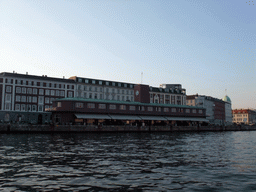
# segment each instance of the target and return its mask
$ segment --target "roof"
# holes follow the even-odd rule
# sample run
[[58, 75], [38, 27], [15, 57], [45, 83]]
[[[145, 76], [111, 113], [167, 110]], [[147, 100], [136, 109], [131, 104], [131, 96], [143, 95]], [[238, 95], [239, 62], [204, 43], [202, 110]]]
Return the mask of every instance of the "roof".
[[109, 100], [93, 99], [75, 98], [62, 98], [58, 99], [55, 99], [55, 101], [79, 101], [88, 102], [105, 103], [122, 104], [137, 105], [152, 106], [167, 107], [171, 107], [188, 108], [203, 109], [205, 108], [200, 107], [184, 105], [165, 104], [151, 103], [132, 102], [130, 101], [123, 101]]
[[75, 81], [74, 80], [61, 78], [51, 77], [45, 76], [47, 75], [40, 76], [25, 74], [12, 73], [6, 72], [2, 72], [1, 74], [0, 72], [0, 76], [12, 77], [17, 78], [26, 78], [31, 79], [42, 80], [53, 81], [57, 81], [71, 83], [75, 83]]
[[231, 99], [226, 95], [225, 96], [223, 99], [223, 101], [231, 103]]

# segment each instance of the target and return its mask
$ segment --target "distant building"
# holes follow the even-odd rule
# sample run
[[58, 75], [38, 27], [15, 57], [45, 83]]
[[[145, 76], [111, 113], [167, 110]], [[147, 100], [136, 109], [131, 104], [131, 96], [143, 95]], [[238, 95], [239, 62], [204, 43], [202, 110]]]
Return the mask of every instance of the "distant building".
[[202, 107], [206, 109], [206, 117], [209, 121], [210, 123], [219, 125], [226, 124], [224, 125], [232, 124], [232, 116], [231, 101], [229, 97], [227, 96], [225, 96], [223, 100], [218, 99], [210, 96], [200, 95], [188, 95], [186, 99], [187, 101], [187, 105], [191, 106], [195, 106]]
[[243, 123], [245, 124], [249, 124], [256, 123], [256, 111], [251, 109], [234, 109], [233, 111], [232, 109], [233, 119], [233, 123], [239, 124]]

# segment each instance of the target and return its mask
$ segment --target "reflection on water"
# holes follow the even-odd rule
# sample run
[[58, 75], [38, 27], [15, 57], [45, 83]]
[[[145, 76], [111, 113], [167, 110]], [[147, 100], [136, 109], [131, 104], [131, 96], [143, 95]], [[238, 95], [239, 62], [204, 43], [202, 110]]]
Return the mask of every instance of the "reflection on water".
[[210, 132], [208, 133], [124, 133], [98, 134], [94, 133], [88, 134], [8, 134], [0, 134], [0, 191], [6, 191], [168, 191], [172, 190], [185, 191], [256, 191], [255, 181], [256, 177], [256, 132]]

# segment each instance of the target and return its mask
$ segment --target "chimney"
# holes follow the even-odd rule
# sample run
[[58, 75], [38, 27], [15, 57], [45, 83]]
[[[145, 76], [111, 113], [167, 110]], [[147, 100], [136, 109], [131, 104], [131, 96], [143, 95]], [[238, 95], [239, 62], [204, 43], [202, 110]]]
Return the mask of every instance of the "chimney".
[[26, 72], [26, 75], [28, 75], [28, 72]]

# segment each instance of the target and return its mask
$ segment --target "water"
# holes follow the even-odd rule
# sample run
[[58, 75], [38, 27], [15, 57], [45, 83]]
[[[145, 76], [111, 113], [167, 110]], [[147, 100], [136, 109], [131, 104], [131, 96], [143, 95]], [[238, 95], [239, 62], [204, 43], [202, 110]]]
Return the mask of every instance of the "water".
[[256, 191], [256, 167], [256, 132], [216, 132], [194, 133], [114, 133], [108, 134], [104, 133], [62, 134], [0, 134], [0, 191], [173, 191]]

